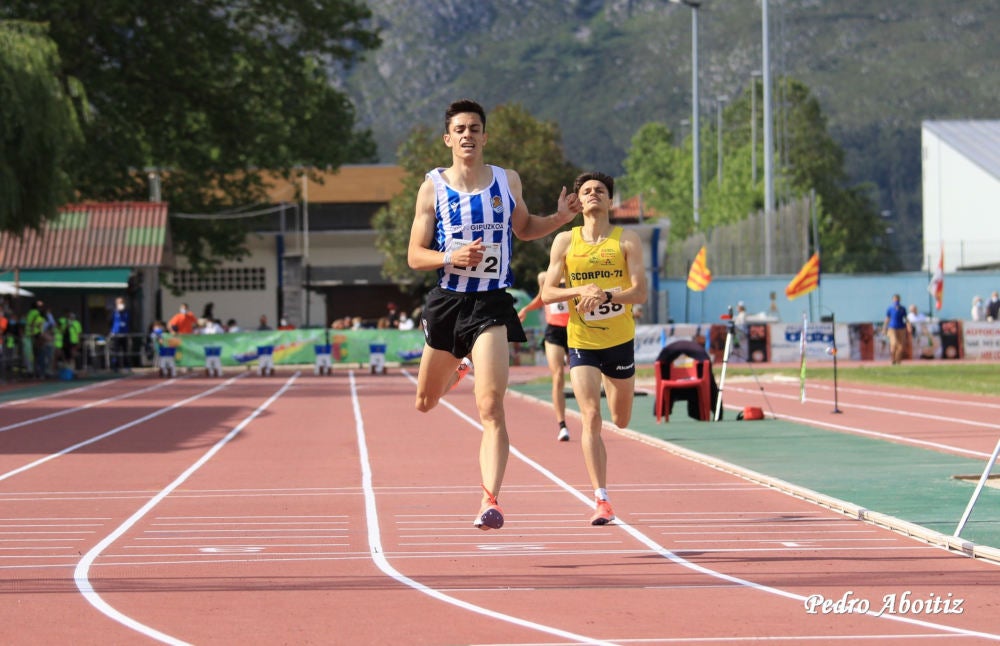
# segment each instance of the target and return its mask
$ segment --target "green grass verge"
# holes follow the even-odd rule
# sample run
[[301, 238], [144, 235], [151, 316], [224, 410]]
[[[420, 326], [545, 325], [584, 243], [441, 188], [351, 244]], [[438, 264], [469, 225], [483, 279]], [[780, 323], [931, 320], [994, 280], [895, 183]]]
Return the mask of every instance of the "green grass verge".
[[[837, 376], [838, 382], [866, 383], [904, 388], [925, 389], [986, 395], [1000, 395], [1000, 366], [993, 364], [980, 364], [933, 362], [928, 363], [914, 362], [897, 366], [885, 365], [838, 367]], [[796, 368], [771, 368], [764, 364], [755, 364], [752, 370], [744, 364], [739, 365], [731, 364], [727, 367], [727, 377], [779, 375], [797, 378], [800, 371]], [[833, 367], [807, 366], [807, 376], [811, 378], [833, 380]], [[639, 368], [637, 375], [641, 378], [653, 379], [652, 369]]]

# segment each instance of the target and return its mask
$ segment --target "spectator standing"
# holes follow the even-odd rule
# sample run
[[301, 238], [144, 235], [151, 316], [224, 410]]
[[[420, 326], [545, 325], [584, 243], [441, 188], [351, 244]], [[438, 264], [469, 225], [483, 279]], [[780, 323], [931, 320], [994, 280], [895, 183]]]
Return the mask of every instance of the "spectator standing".
[[990, 300], [986, 306], [986, 320], [991, 321], [996, 321], [1000, 320], [1000, 295], [997, 291], [993, 291]]
[[130, 329], [130, 315], [123, 297], [116, 297], [109, 332], [109, 340], [111, 347], [111, 367], [116, 372], [122, 368], [126, 369], [130, 367], [128, 355], [128, 336]]
[[745, 328], [746, 322], [746, 308], [743, 301], [738, 301], [737, 308], [733, 320], [735, 326], [742, 330]]
[[986, 321], [986, 309], [982, 296], [977, 295], [972, 298], [971, 317], [971, 321]]
[[400, 330], [413, 330], [415, 326], [414, 320], [408, 316], [405, 312], [400, 312], [397, 327]]
[[394, 302], [389, 302], [387, 305], [387, 314], [385, 318], [387, 319], [387, 327], [392, 328], [398, 327], [398, 323], [400, 315]]
[[200, 334], [220, 334], [226, 331], [218, 320], [209, 318], [205, 320], [204, 324], [201, 328]]
[[258, 331], [268, 331], [273, 330], [268, 323], [267, 315], [261, 315], [259, 319], [259, 324], [257, 328]]
[[906, 310], [900, 303], [900, 298], [899, 294], [894, 294], [890, 305], [887, 310], [883, 327], [888, 338], [892, 365], [896, 365], [902, 362], [909, 324]]
[[30, 343], [32, 372], [36, 378], [41, 378], [44, 374], [43, 366], [41, 361], [44, 345], [43, 333], [45, 321], [44, 313], [45, 309], [44, 303], [40, 298], [27, 313], [24, 320], [24, 333]]
[[77, 359], [82, 337], [82, 326], [75, 313], [71, 311], [67, 310], [64, 316], [65, 323], [63, 331], [64, 337], [64, 357], [70, 368], [77, 369]]
[[197, 318], [190, 310], [187, 303], [182, 303], [179, 308], [178, 313], [173, 316], [168, 322], [168, 328], [170, 332], [177, 334], [193, 334], [198, 324]]

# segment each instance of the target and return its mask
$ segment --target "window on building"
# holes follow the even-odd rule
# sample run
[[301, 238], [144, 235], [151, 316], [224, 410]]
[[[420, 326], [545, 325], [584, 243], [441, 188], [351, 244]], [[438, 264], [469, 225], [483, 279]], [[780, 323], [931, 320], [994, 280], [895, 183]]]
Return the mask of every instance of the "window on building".
[[237, 267], [233, 268], [221, 268], [206, 274], [200, 275], [191, 270], [175, 270], [173, 283], [184, 292], [213, 291], [261, 291], [266, 289], [266, 270], [262, 267]]

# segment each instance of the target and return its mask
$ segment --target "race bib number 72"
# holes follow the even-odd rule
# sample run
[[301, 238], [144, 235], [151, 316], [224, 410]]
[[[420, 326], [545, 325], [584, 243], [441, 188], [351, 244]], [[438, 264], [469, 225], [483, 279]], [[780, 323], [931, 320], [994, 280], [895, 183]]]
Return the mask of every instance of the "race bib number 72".
[[[470, 267], [452, 265], [449, 270], [452, 273], [463, 276], [482, 279], [495, 279], [499, 277], [501, 260], [501, 248], [499, 243], [484, 243], [484, 256], [478, 264]], [[472, 241], [453, 239], [449, 242], [448, 251], [453, 252], [471, 243]]]

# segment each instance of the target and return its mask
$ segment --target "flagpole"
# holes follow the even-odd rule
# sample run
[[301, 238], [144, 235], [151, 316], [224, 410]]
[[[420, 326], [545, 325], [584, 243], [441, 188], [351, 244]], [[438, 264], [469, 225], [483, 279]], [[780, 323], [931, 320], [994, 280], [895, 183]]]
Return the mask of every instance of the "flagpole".
[[[928, 296], [929, 300], [928, 313], [933, 317], [934, 311], [934, 296], [928, 291]], [[933, 272], [931, 266], [931, 256], [928, 256], [928, 284], [931, 284], [933, 277]]]
[[[685, 284], [685, 323], [690, 323], [689, 316], [689, 305], [691, 289]], [[690, 275], [691, 266], [693, 263], [693, 261], [688, 261], [688, 275]]]

